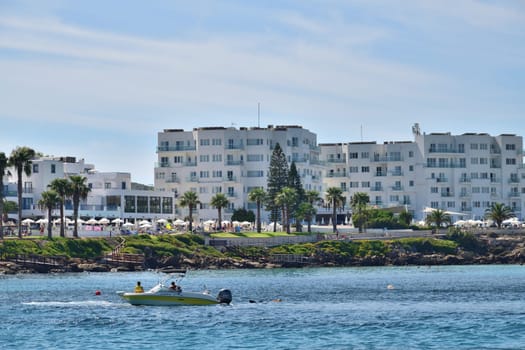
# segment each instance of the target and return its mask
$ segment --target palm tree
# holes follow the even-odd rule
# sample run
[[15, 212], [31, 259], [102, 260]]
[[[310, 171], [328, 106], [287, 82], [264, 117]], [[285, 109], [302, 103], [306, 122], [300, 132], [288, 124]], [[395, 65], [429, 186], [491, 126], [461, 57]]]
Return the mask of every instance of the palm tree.
[[307, 221], [308, 227], [308, 231], [310, 234], [311, 230], [311, 223], [313, 218], [316, 213], [316, 211], [313, 204], [317, 203], [323, 199], [320, 196], [318, 191], [314, 190], [310, 190], [305, 192], [305, 197], [307, 201], [310, 205], [313, 210], [308, 210], [304, 212], [305, 207], [304, 209], [299, 211], [305, 214], [305, 218]]
[[222, 208], [227, 207], [229, 203], [229, 201], [225, 194], [221, 193], [218, 193], [212, 197], [210, 203], [213, 207], [217, 208], [218, 212], [218, 224], [221, 229], [222, 227]]
[[3, 239], [3, 222], [2, 218], [3, 208], [4, 192], [4, 188], [3, 177], [7, 174], [8, 160], [8, 159], [4, 152], [0, 152], [0, 239]]
[[64, 206], [66, 198], [71, 195], [71, 186], [69, 181], [66, 179], [55, 178], [48, 186], [49, 188], [55, 191], [58, 195], [60, 199], [60, 220], [61, 224], [60, 229], [60, 236], [65, 238], [64, 211]]
[[493, 203], [490, 207], [486, 209], [485, 214], [485, 218], [493, 220], [496, 224], [498, 228], [501, 228], [502, 222], [505, 220], [512, 218], [516, 216], [510, 207], [505, 205], [502, 203]]
[[307, 232], [311, 233], [311, 223], [312, 219], [316, 213], [317, 211], [313, 205], [307, 202], [302, 202], [299, 206], [296, 213], [296, 218], [299, 220], [306, 220], [308, 224], [308, 230]]
[[48, 237], [50, 240], [52, 237], [52, 227], [51, 223], [52, 219], [52, 212], [61, 201], [59, 196], [57, 192], [53, 190], [49, 190], [41, 193], [41, 198], [38, 203], [39, 208], [46, 210], [47, 208], [47, 213], [48, 221], [47, 225]]
[[326, 198], [326, 200], [330, 203], [331, 203], [333, 209], [332, 216], [333, 232], [335, 233], [337, 230], [337, 218], [336, 214], [337, 210], [338, 207], [342, 206], [343, 202], [344, 202], [344, 198], [342, 195], [342, 191], [340, 187], [331, 187], [327, 189]]
[[439, 230], [443, 224], [451, 224], [452, 220], [450, 215], [443, 210], [439, 209], [435, 209], [430, 212], [427, 216], [425, 220], [428, 225], [430, 225], [434, 224], [437, 228], [437, 229], [439, 233]]
[[275, 196], [275, 203], [280, 206], [281, 206], [283, 215], [283, 224], [286, 228], [286, 231], [289, 235], [290, 231], [290, 219], [292, 215], [291, 211], [296, 201], [297, 193], [295, 189], [291, 187], [285, 187]]
[[359, 226], [359, 232], [363, 232], [363, 228], [366, 224], [368, 220], [367, 213], [368, 215], [368, 210], [367, 210], [370, 199], [368, 194], [363, 192], [357, 192], [352, 195], [350, 201], [350, 205], [352, 209], [352, 220], [355, 226]]
[[183, 194], [183, 195], [179, 201], [179, 205], [182, 207], [188, 207], [189, 209], [189, 228], [190, 232], [192, 232], [193, 222], [193, 210], [200, 202], [197, 193], [193, 191], [188, 191]]
[[256, 202], [257, 210], [257, 215], [256, 222], [257, 232], [260, 233], [261, 231], [261, 208], [262, 204], [266, 199], [266, 192], [261, 188], [254, 188], [249, 194], [248, 199], [253, 202]]
[[34, 150], [28, 147], [22, 146], [24, 147], [18, 147], [13, 150], [9, 158], [8, 164], [13, 167], [14, 167], [17, 173], [17, 185], [18, 207], [18, 237], [22, 239], [22, 229], [21, 225], [22, 217], [22, 189], [23, 191], [22, 174], [24, 173], [28, 176], [30, 176], [32, 171], [32, 160], [36, 154]]
[[73, 204], [73, 217], [74, 223], [73, 236], [78, 239], [78, 213], [81, 200], [85, 200], [87, 198], [88, 194], [91, 190], [85, 183], [88, 179], [86, 177], [78, 175], [73, 175], [69, 177], [70, 183], [70, 187]]
[[7, 221], [8, 219], [8, 213], [16, 212], [18, 210], [18, 206], [16, 202], [10, 201], [9, 201], [4, 198], [2, 201], [2, 207], [3, 205], [2, 211], [0, 214], [0, 221]]

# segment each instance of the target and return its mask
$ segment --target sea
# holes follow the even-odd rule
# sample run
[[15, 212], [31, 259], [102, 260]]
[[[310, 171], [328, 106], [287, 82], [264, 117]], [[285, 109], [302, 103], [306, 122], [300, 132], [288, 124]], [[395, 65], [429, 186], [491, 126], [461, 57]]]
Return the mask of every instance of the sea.
[[468, 266], [320, 268], [235, 270], [191, 270], [180, 284], [187, 290], [209, 290], [214, 295], [222, 288], [231, 289], [234, 301], [229, 305], [163, 307], [159, 306], [132, 306], [120, 299], [116, 291], [131, 290], [139, 280], [147, 289], [167, 276], [154, 271], [97, 273], [43, 274], [0, 276], [0, 349], [289, 349], [525, 349], [525, 266], [514, 265]]

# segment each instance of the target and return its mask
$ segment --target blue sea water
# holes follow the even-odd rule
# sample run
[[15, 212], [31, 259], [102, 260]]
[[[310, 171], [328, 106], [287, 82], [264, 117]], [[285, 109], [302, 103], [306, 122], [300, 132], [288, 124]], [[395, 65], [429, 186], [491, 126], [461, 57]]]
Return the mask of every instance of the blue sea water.
[[[215, 294], [220, 288], [227, 287], [232, 290], [234, 298], [232, 305], [165, 307], [131, 306], [120, 300], [115, 291], [131, 290], [138, 279], [148, 288], [164, 277], [154, 272], [0, 276], [0, 349], [212, 349], [503, 349], [525, 349], [525, 266], [484, 266], [325, 268], [250, 270], [191, 271], [182, 286], [189, 290], [202, 290], [204, 285]], [[94, 295], [100, 289], [101, 295]]]

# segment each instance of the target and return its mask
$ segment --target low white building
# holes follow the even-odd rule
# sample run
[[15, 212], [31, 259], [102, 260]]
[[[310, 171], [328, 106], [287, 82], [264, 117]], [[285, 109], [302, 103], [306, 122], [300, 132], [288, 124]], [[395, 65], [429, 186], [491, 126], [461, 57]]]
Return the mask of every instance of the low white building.
[[[131, 173], [117, 172], [96, 172], [94, 165], [86, 164], [83, 159], [77, 160], [73, 157], [40, 157], [32, 161], [32, 172], [30, 176], [23, 175], [22, 213], [24, 218], [31, 218], [44, 217], [48, 213], [38, 207], [38, 202], [41, 198], [41, 193], [49, 189], [48, 185], [56, 178], [66, 178], [72, 175], [80, 175], [87, 178], [86, 184], [91, 189], [86, 200], [81, 201], [79, 212], [79, 218], [100, 218], [105, 217], [109, 219], [119, 218], [132, 221], [138, 220], [173, 219], [174, 211], [174, 197], [163, 192], [143, 189], [138, 189], [131, 181]], [[15, 169], [10, 169], [11, 176], [4, 180], [6, 199], [17, 202], [17, 175]], [[73, 213], [72, 201], [68, 199], [65, 204], [65, 216], [71, 217]], [[8, 215], [14, 219], [18, 219], [15, 213]], [[53, 214], [59, 216], [58, 208]]]

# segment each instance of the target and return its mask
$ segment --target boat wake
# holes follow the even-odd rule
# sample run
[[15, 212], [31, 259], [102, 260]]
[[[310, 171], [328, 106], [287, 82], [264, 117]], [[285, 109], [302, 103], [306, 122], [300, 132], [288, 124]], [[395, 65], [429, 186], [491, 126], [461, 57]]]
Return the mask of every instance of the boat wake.
[[118, 303], [114, 303], [106, 301], [94, 300], [86, 300], [84, 301], [66, 301], [68, 302], [60, 301], [38, 301], [22, 302], [22, 305], [32, 306], [41, 307], [39, 306], [46, 307], [92, 307], [96, 306], [98, 307], [103, 306], [101, 307], [119, 306], [123, 304]]

